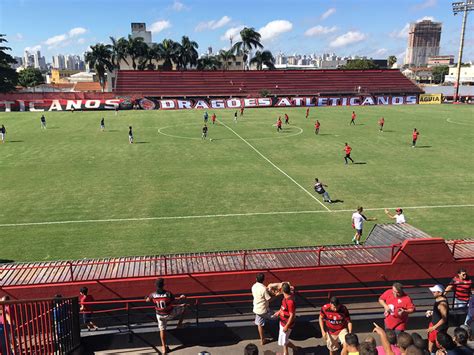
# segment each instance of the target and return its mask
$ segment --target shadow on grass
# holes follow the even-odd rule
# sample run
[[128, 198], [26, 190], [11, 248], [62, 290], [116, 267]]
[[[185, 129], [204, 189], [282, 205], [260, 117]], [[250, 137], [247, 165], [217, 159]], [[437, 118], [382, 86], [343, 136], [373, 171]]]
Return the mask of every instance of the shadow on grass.
[[5, 263], [11, 263], [15, 262], [14, 260], [6, 259], [0, 259], [0, 264]]
[[332, 200], [332, 204], [339, 203], [344, 203], [344, 200], [336, 199], [337, 200]]
[[21, 143], [25, 141], [21, 140], [10, 140], [7, 142], [12, 143]]
[[134, 142], [134, 144], [148, 144], [149, 142], [144, 141], [140, 141], [138, 142]]
[[429, 148], [433, 147], [428, 145], [424, 145], [422, 146], [415, 146], [415, 148], [419, 148], [422, 149], [427, 148]]
[[368, 163], [366, 162], [355, 162], [352, 164], [359, 165], [364, 165]]
[[47, 127], [47, 130], [55, 130], [60, 129], [60, 127], [54, 126], [52, 127]]

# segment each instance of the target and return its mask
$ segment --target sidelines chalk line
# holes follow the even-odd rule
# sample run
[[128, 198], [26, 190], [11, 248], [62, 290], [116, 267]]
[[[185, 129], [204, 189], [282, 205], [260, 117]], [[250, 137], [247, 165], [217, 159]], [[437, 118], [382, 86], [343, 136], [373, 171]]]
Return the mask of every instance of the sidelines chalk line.
[[[136, 221], [172, 220], [198, 219], [213, 218], [245, 217], [250, 216], [283, 215], [303, 214], [334, 213], [341, 213], [354, 212], [356, 209], [343, 209], [341, 210], [332, 210], [328, 211], [320, 210], [284, 211], [260, 212], [238, 213], [223, 214], [203, 215], [173, 216], [149, 217], [124, 218], [110, 219], [100, 219], [78, 220], [57, 221], [39, 222], [14, 223], [6, 224], [0, 224], [0, 227], [18, 227], [27, 226], [50, 225], [72, 224], [89, 223], [125, 222]], [[404, 210], [417, 209], [459, 208], [474, 207], [474, 204], [465, 204], [463, 205], [445, 205], [419, 206], [403, 207]], [[378, 211], [388, 209], [392, 210], [398, 207], [383, 207], [381, 208], [364, 208], [365, 211]]]

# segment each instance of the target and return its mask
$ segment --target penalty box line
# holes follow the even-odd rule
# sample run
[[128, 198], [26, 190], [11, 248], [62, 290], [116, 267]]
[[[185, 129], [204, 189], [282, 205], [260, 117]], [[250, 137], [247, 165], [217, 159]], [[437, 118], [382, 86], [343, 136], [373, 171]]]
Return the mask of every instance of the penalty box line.
[[[29, 226], [52, 225], [74, 224], [87, 223], [106, 223], [138, 221], [174, 220], [198, 219], [213, 218], [245, 217], [252, 216], [283, 215], [330, 213], [329, 214], [354, 212], [354, 209], [344, 209], [340, 210], [325, 211], [323, 210], [289, 211], [257, 212], [221, 214], [205, 215], [172, 216], [152, 217], [123, 218], [111, 219], [100, 219], [78, 220], [59, 221], [39, 222], [14, 223], [8, 224], [0, 224], [0, 227], [18, 227]], [[464, 205], [450, 205], [420, 206], [402, 207], [406, 210], [415, 209], [433, 209], [474, 207], [474, 204], [466, 204]], [[394, 209], [397, 207], [383, 207], [381, 208], [363, 208], [367, 211], [379, 211], [387, 209]]]
[[229, 130], [235, 135], [239, 138], [251, 148], [259, 155], [276, 169], [285, 176], [289, 179], [307, 194], [313, 199], [316, 201], [329, 212], [331, 212], [331, 210], [321, 202], [321, 201], [289, 175], [265, 156], [251, 144], [231, 128], [221, 121], [217, 119], [217, 121]]

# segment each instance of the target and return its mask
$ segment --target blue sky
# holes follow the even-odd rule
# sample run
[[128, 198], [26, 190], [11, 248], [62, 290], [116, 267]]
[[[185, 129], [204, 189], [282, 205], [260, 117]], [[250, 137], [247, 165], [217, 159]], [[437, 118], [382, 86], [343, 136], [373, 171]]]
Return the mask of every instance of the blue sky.
[[[186, 35], [199, 44], [199, 52], [203, 54], [210, 45], [216, 51], [229, 46], [229, 36], [234, 33], [234, 42], [238, 37], [238, 31], [244, 26], [253, 27], [262, 34], [263, 44], [275, 54], [281, 51], [286, 54], [334, 52], [339, 55], [364, 55], [375, 58], [384, 58], [393, 54], [402, 60], [406, 48], [408, 23], [427, 17], [443, 23], [440, 54], [452, 54], [457, 57], [462, 16], [452, 14], [451, 1], [441, 0], [401, 0], [397, 1], [369, 0], [255, 0], [221, 1], [185, 0], [62, 0], [1, 0], [0, 5], [0, 32], [6, 34], [13, 55], [21, 56], [25, 48], [40, 49], [49, 63], [53, 54], [82, 54], [92, 44], [99, 42], [109, 43], [109, 36], [120, 37], [130, 34], [130, 22], [145, 22], [148, 29], [153, 31], [153, 42], [160, 42], [166, 37], [179, 41], [182, 35]], [[463, 61], [474, 60], [474, 12], [469, 15]]]

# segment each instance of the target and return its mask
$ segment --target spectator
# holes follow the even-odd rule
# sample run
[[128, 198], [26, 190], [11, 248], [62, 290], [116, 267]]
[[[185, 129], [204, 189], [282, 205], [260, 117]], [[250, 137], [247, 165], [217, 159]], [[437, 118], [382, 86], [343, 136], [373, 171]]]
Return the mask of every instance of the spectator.
[[359, 343], [358, 336], [354, 333], [349, 333], [345, 335], [345, 340], [343, 349], [341, 353], [341, 355], [358, 355], [359, 353]]
[[460, 349], [467, 352], [471, 351], [471, 354], [474, 354], [474, 349], [468, 347], [468, 343], [469, 335], [465, 328], [460, 327], [456, 327], [454, 331], [454, 340], [459, 349]]
[[466, 325], [461, 325], [460, 328], [464, 329], [467, 333], [468, 334], [467, 339], [467, 347], [474, 350], [474, 340], [472, 336], [472, 331], [470, 327]]
[[432, 293], [435, 300], [432, 311], [427, 311], [426, 314], [427, 317], [432, 317], [431, 321], [427, 330], [429, 343], [428, 346], [428, 350], [433, 354], [436, 341], [437, 337], [437, 333], [442, 332], [447, 332], [448, 328], [448, 322], [449, 308], [446, 297], [443, 296], [444, 292], [444, 287], [441, 285], [436, 285], [428, 289], [432, 292]]
[[418, 333], [413, 333], [411, 334], [413, 341], [413, 345], [420, 349], [424, 355], [429, 355], [428, 348], [428, 343], [427, 339], [423, 339]]
[[372, 338], [373, 342], [371, 341], [365, 341], [360, 344], [359, 349], [359, 354], [362, 355], [378, 355], [378, 350], [377, 352], [376, 344], [374, 344], [375, 340], [376, 339]]
[[472, 295], [471, 295], [468, 307], [468, 309], [466, 317], [464, 324], [468, 326], [470, 326], [474, 317], [474, 294]]
[[257, 345], [253, 344], [254, 343], [248, 343], [244, 349], [244, 355], [258, 355], [259, 353]]
[[156, 291], [146, 297], [146, 302], [153, 302], [155, 305], [155, 309], [162, 346], [162, 354], [166, 354], [170, 352], [169, 348], [166, 344], [166, 334], [167, 322], [179, 316], [180, 317], [177, 326], [178, 328], [182, 326], [184, 315], [185, 304], [174, 305], [176, 301], [186, 299], [185, 295], [181, 295], [180, 297], [176, 298], [171, 292], [164, 289], [164, 278], [160, 278], [156, 280]]
[[400, 350], [401, 354], [405, 354], [407, 352], [406, 351], [410, 345], [413, 345], [413, 339], [410, 334], [409, 334], [405, 332], [400, 332], [397, 337], [397, 344]]
[[385, 208], [385, 212], [388, 217], [396, 220], [396, 224], [402, 224], [406, 223], [406, 221], [405, 217], [401, 208], [398, 208], [395, 210], [396, 214], [394, 215], [390, 214], [389, 210]]
[[91, 316], [91, 312], [90, 306], [86, 303], [94, 301], [93, 300], [92, 296], [88, 294], [88, 288], [83, 286], [80, 290], [79, 302], [80, 306], [80, 311], [82, 314], [83, 324], [86, 325], [88, 330], [96, 330], [99, 328], [92, 321]]
[[424, 355], [424, 352], [420, 349], [418, 348], [414, 345], [410, 345], [406, 350], [405, 355]]
[[296, 306], [293, 297], [291, 288], [289, 284], [285, 282], [282, 285], [283, 298], [280, 310], [274, 314], [275, 317], [279, 315], [280, 321], [280, 326], [278, 344], [279, 345], [283, 346], [283, 355], [289, 355], [288, 348], [292, 348], [294, 352], [298, 351], [298, 347], [293, 344], [289, 339], [293, 327], [295, 322], [296, 312]]
[[[399, 355], [401, 354], [400, 350], [397, 345], [397, 336], [394, 330], [390, 329], [388, 329], [384, 332], [386, 333], [387, 340], [390, 345], [391, 350], [392, 350], [395, 355]], [[382, 345], [378, 346], [377, 345], [378, 354], [380, 355], [384, 355], [385, 353], [384, 347]]]
[[342, 305], [337, 297], [332, 296], [329, 303], [321, 307], [319, 319], [319, 323], [323, 339], [325, 339], [327, 347], [331, 355], [333, 355], [341, 349], [341, 345], [344, 345], [346, 333], [352, 333], [352, 323], [348, 309], [343, 305]]
[[405, 330], [407, 323], [409, 314], [413, 313], [415, 311], [415, 307], [410, 297], [404, 293], [403, 286], [401, 283], [395, 282], [390, 290], [385, 291], [379, 298], [379, 303], [384, 307], [385, 323], [385, 329], [393, 329], [397, 334]]
[[[8, 328], [11, 323], [10, 314], [10, 306], [7, 304], [3, 304], [0, 308], [0, 354], [7, 354], [7, 349], [6, 345], [5, 337], [9, 332]], [[0, 300], [1, 303], [5, 302], [10, 300], [9, 296], [3, 296]]]
[[454, 291], [454, 309], [461, 309], [467, 312], [467, 309], [472, 290], [472, 281], [467, 274], [466, 269], [460, 268], [456, 276], [452, 279], [447, 287], [446, 286], [445, 294], [451, 291]]
[[472, 350], [467, 350], [456, 346], [456, 344], [451, 336], [446, 333], [438, 333], [437, 338], [437, 344], [440, 350], [440, 351], [437, 352], [440, 353], [448, 355], [472, 355]]
[[265, 277], [263, 273], [258, 273], [256, 276], [256, 283], [251, 287], [253, 298], [253, 312], [255, 315], [255, 323], [257, 326], [260, 339], [262, 345], [264, 345], [272, 339], [265, 338], [264, 333], [264, 328], [266, 321], [271, 319], [273, 314], [271, 312], [269, 306], [269, 302], [273, 297], [279, 293], [279, 289], [281, 289], [281, 283], [277, 283], [269, 284], [267, 287], [263, 284]]

